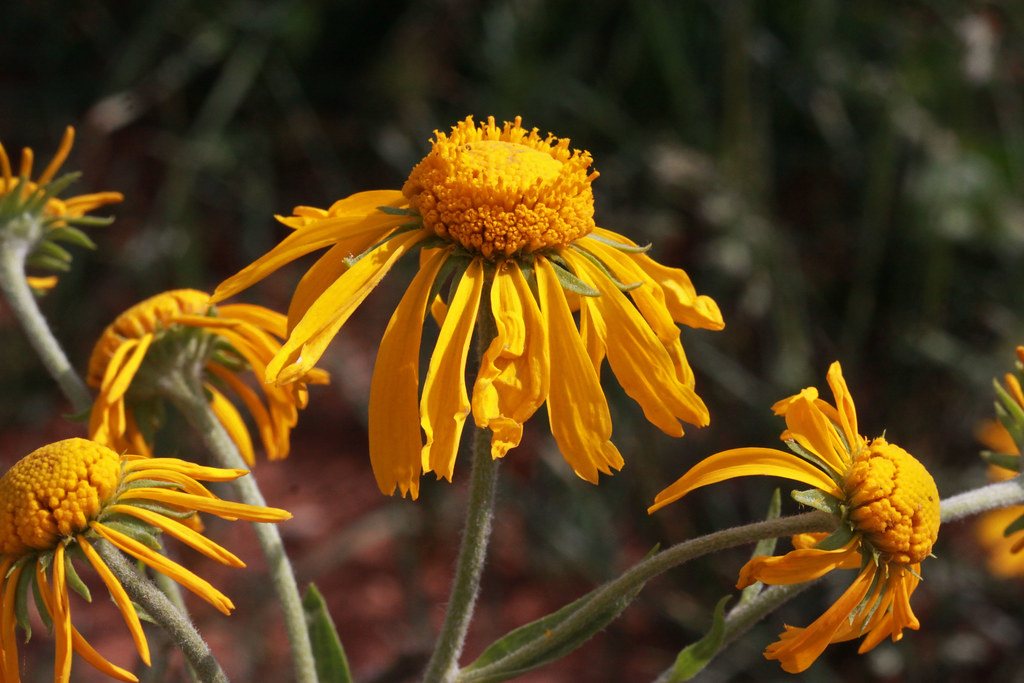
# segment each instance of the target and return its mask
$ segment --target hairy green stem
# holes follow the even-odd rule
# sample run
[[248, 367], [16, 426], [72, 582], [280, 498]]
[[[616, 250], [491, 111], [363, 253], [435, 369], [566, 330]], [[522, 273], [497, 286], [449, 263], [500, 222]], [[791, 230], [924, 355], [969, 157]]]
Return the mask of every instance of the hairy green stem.
[[[473, 451], [473, 459], [466, 518], [450, 596], [444, 620], [432, 655], [428, 663], [423, 679], [425, 683], [449, 683], [456, 680], [458, 673], [458, 660], [461, 655], [477, 598], [491, 532], [498, 466], [491, 453], [490, 430], [475, 427]], [[495, 325], [488, 300], [486, 296], [478, 317], [478, 340], [476, 352], [478, 362], [487, 346], [496, 334]]]
[[[291, 646], [296, 683], [317, 683], [316, 666], [299, 591], [292, 566], [285, 551], [283, 542], [276, 524], [254, 522], [253, 526], [260, 546], [266, 559], [271, 580], [284, 613], [285, 626]], [[185, 417], [198, 432], [220, 467], [232, 469], [249, 469], [236, 446], [212, 410], [197, 379], [179, 372], [166, 375], [159, 382], [160, 391]], [[266, 502], [253, 476], [249, 474], [231, 482], [241, 502], [265, 508]]]
[[[499, 672], [518, 670], [541, 658], [545, 652], [556, 649], [560, 644], [608, 609], [613, 604], [657, 575], [691, 560], [720, 550], [761, 540], [809, 532], [835, 530], [835, 517], [818, 511], [799, 515], [774, 519], [719, 531], [675, 545], [640, 562], [596, 592], [589, 601], [548, 632], [489, 665], [465, 672], [459, 678], [460, 683], [484, 680]], [[753, 618], [755, 613], [743, 612]]]
[[179, 647], [201, 683], [227, 683], [227, 678], [208, 646], [192, 624], [152, 582], [141, 576], [130, 561], [119, 551], [104, 540], [95, 540], [94, 546], [106, 564], [118, 579], [131, 599], [143, 607], [146, 611], [172, 638]]
[[30, 244], [25, 240], [13, 235], [4, 235], [0, 240], [0, 289], [42, 363], [72, 405], [72, 413], [84, 414], [91, 408], [92, 398], [87, 386], [71, 365], [63, 349], [54, 336], [39, 308], [26, 279], [24, 264], [30, 250]]
[[945, 523], [957, 520], [995, 508], [1024, 503], [1024, 478], [1020, 475], [1007, 481], [995, 483], [949, 497], [941, 502], [941, 522]]

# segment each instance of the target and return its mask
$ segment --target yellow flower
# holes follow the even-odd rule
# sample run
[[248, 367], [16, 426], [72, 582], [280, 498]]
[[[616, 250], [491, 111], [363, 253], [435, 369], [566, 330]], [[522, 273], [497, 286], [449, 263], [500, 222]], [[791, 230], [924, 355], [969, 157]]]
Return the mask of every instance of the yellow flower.
[[84, 560], [96, 571], [124, 618], [143, 662], [150, 664], [148, 645], [135, 609], [124, 588], [92, 545], [100, 538], [185, 587], [226, 614], [234, 607], [230, 599], [202, 578], [158, 552], [155, 536], [160, 530], [214, 560], [235, 568], [246, 566], [237, 557], [180, 521], [200, 511], [229, 519], [276, 522], [291, 518], [285, 510], [252, 506], [220, 500], [199, 482], [231, 481], [247, 473], [243, 470], [212, 469], [176, 459], [121, 455], [100, 444], [76, 437], [41, 447], [15, 464], [0, 480], [0, 589], [3, 597], [0, 612], [0, 678], [7, 683], [19, 682], [16, 625], [28, 631], [27, 595], [35, 595], [36, 608], [43, 620], [52, 623], [56, 642], [55, 681], [69, 681], [72, 650], [104, 674], [127, 682], [138, 678], [98, 654], [71, 623], [68, 586], [90, 599], [72, 560]]
[[[1024, 577], [1024, 530], [1019, 529], [1006, 533], [1007, 528], [1024, 515], [1024, 506], [1016, 505], [986, 512], [976, 521], [976, 538], [987, 551], [987, 560], [990, 571], [997, 576], [1004, 578]], [[983, 445], [993, 453], [1016, 457], [1003, 462], [1003, 464], [1016, 464], [1016, 469], [990, 464], [989, 477], [994, 481], [1003, 481], [1018, 475], [1020, 450], [1007, 428], [999, 422], [993, 420], [984, 422], [977, 436]], [[1008, 373], [1004, 379], [1004, 389], [1010, 400], [1024, 411], [1024, 392], [1017, 377]], [[1016, 350], [1020, 363], [1020, 367], [1024, 369], [1024, 346], [1019, 346]]]
[[920, 564], [929, 554], [938, 534], [940, 511], [937, 487], [927, 470], [906, 451], [880, 437], [869, 441], [859, 434], [854, 404], [837, 361], [829, 368], [828, 381], [835, 399], [835, 407], [821, 399], [813, 386], [774, 405], [775, 414], [785, 415], [787, 430], [781, 435], [796, 455], [769, 448], [741, 448], [710, 455], [658, 495], [649, 513], [677, 500], [696, 488], [735, 477], [751, 475], [780, 476], [814, 486], [817, 491], [795, 495], [797, 499], [838, 515], [841, 526], [833, 535], [803, 534], [792, 539], [796, 549], [781, 557], [756, 556], [741, 569], [739, 589], [760, 581], [769, 584], [792, 584], [813, 580], [834, 569], [859, 569], [856, 579], [831, 608], [806, 629], [787, 626], [779, 641], [766, 648], [765, 657], [778, 660], [786, 671], [794, 673], [807, 669], [829, 644], [866, 636], [858, 651], [867, 652], [888, 636], [899, 641], [903, 628], [919, 628], [908, 601], [920, 579]]
[[195, 372], [203, 374], [212, 409], [250, 466], [254, 462], [253, 444], [241, 414], [217, 387], [226, 387], [235, 393], [255, 419], [260, 438], [270, 460], [288, 456], [290, 430], [296, 425], [298, 410], [305, 407], [308, 397], [306, 383], [327, 383], [327, 372], [311, 368], [297, 383], [286, 386], [262, 385], [263, 398], [236, 375], [247, 366], [262, 377], [268, 362], [280, 348], [279, 338], [285, 334], [285, 316], [259, 306], [240, 304], [212, 307], [207, 294], [196, 290], [174, 290], [151, 297], [122, 313], [102, 334], [90, 357], [88, 383], [100, 388], [90, 416], [90, 438], [120, 450], [150, 455], [151, 421], [160, 392], [160, 384], [170, 370], [191, 363]]
[[[67, 158], [74, 140], [74, 128], [68, 127], [54, 157], [38, 177], [31, 181], [34, 154], [29, 147], [22, 150], [18, 175], [14, 177], [9, 157], [0, 143], [0, 232], [12, 232], [29, 243], [28, 264], [51, 270], [66, 270], [71, 255], [55, 243], [62, 241], [89, 247], [94, 246], [89, 238], [73, 225], [107, 224], [110, 220], [86, 217], [87, 213], [101, 206], [122, 201], [124, 196], [118, 192], [99, 192], [62, 199], [56, 197], [78, 174], [69, 174], [55, 179], [55, 175]], [[57, 282], [51, 277], [29, 277], [29, 285], [40, 292], [50, 288]]]
[[[522, 128], [520, 118], [499, 128], [492, 117], [478, 128], [469, 117], [446, 134], [436, 131], [431, 151], [412, 171], [401, 191], [365, 191], [338, 201], [327, 210], [298, 206], [291, 217], [277, 219], [294, 230], [277, 247], [216, 288], [214, 302], [234, 295], [289, 262], [318, 249], [329, 248], [299, 282], [288, 311], [288, 339], [267, 367], [267, 380], [283, 384], [307, 373], [351, 314], [404, 254], [419, 250], [420, 266], [384, 332], [374, 369], [369, 406], [370, 456], [380, 490], [417, 496], [421, 471], [451, 480], [463, 424], [470, 411], [477, 426], [492, 430], [492, 456], [501, 457], [520, 442], [523, 424], [545, 403], [553, 435], [564, 458], [579, 476], [593, 483], [624, 463], [610, 439], [612, 424], [598, 376], [605, 357], [624, 390], [641, 405], [648, 419], [668, 434], [682, 436], [681, 420], [700, 426], [708, 424], [708, 411], [697, 394], [676, 323], [717, 330], [724, 326], [716, 302], [696, 293], [685, 271], [658, 264], [633, 242], [594, 224], [591, 155], [569, 149], [569, 141]], [[468, 349], [478, 318], [494, 322], [470, 396], [464, 384]], [[420, 393], [419, 349], [423, 322], [428, 306], [441, 326]], [[446, 303], [438, 296], [449, 281]]]

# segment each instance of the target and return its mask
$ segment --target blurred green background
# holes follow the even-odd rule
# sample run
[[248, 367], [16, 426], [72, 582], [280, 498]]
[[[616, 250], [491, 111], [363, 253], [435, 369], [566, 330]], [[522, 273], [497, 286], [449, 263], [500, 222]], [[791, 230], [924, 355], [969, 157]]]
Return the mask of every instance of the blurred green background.
[[[73, 269], [42, 304], [74, 363], [84, 371], [93, 340], [119, 312], [141, 298], [178, 286], [208, 290], [273, 246], [287, 231], [271, 218], [301, 204], [323, 207], [356, 190], [399, 187], [433, 135], [466, 116], [512, 118], [568, 138], [595, 157], [598, 224], [653, 245], [654, 258], [687, 269], [700, 292], [717, 299], [727, 322], [725, 331], [682, 333], [713, 423], [676, 441], [658, 433], [604, 371], [625, 470], [595, 488], [573, 477], [544, 434], [543, 415], [533, 419], [523, 445], [506, 458], [493, 554], [466, 661], [502, 632], [553, 610], [662, 544], [760, 517], [777, 482], [754, 480], [718, 485], [648, 518], [643, 512], [655, 494], [705, 454], [742, 445], [774, 445], [784, 425], [768, 409], [774, 401], [811, 384], [822, 387], [829, 362], [840, 359], [867, 436], [882, 434], [911, 451], [933, 471], [944, 496], [985, 481], [973, 431], [992, 411], [991, 380], [1012, 368], [1014, 347], [1024, 341], [1024, 6], [1017, 2], [792, 2], [632, 0], [464, 2], [72, 2], [12, 0], [0, 12], [0, 139], [12, 156], [24, 145], [47, 161], [69, 123], [79, 137], [66, 169], [85, 171], [72, 192], [119, 190], [126, 196], [111, 227], [94, 232], [98, 252], [77, 252]], [[366, 461], [365, 407], [376, 342], [409, 276], [399, 268], [366, 303], [324, 357], [335, 383], [314, 393], [288, 462], [261, 465], [268, 499], [297, 513], [288, 536], [302, 578], [323, 586], [360, 681], [402, 681], [420, 670], [440, 616], [460, 523], [466, 464], [457, 465], [455, 484], [426, 482], [418, 503], [380, 497]], [[791, 678], [759, 653], [787, 624], [809, 624], [846, 583], [816, 587], [761, 624], [704, 672], [702, 680], [1024, 680], [1024, 583], [989, 578], [967, 521], [945, 527], [913, 602], [923, 628], [861, 657], [850, 644], [833, 646], [808, 673]], [[748, 551], [741, 549], [675, 571], [651, 583], [622, 618], [565, 662], [524, 677], [522, 681], [645, 681], [671, 664], [678, 649], [704, 633], [716, 598], [729, 592]], [[7, 465], [37, 446], [81, 430], [59, 418], [65, 406], [8, 314], [0, 312], [0, 442]], [[224, 574], [242, 617], [201, 619], [235, 680], [288, 680], [282, 647], [263, 647], [279, 618], [263, 601], [258, 566], [254, 575]], [[302, 263], [243, 294], [241, 298], [284, 310]], [[44, 681], [53, 642], [38, 637], [26, 656]], [[92, 680], [81, 660], [74, 676]]]

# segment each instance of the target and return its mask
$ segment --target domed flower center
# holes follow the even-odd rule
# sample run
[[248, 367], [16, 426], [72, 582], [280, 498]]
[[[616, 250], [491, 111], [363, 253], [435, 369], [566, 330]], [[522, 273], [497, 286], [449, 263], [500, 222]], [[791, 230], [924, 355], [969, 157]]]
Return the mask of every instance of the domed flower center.
[[0, 480], [0, 554], [20, 554], [29, 549], [53, 549], [61, 537], [67, 537], [86, 529], [89, 521], [95, 518], [117, 490], [120, 474], [120, 456], [112, 450], [89, 440], [74, 438], [57, 442], [40, 448], [18, 461]]
[[917, 564], [929, 555], [938, 533], [940, 510], [939, 496], [934, 480], [921, 463], [904, 450], [880, 437], [875, 439], [857, 455], [846, 479], [845, 488], [848, 501], [852, 508], [850, 518], [855, 527], [882, 556], [883, 561], [900, 564]]
[[104, 331], [96, 345], [90, 358], [88, 381], [90, 385], [100, 386], [108, 365], [126, 339], [138, 339], [147, 334], [151, 334], [171, 326], [175, 317], [181, 315], [204, 315], [210, 308], [209, 295], [201, 290], [183, 289], [165, 292], [145, 300], [129, 308], [116, 318]]
[[521, 127], [519, 118], [499, 129], [491, 116], [486, 124], [477, 128], [470, 119], [460, 122], [448, 136], [438, 131], [431, 151], [412, 171], [402, 190], [427, 227], [440, 236], [457, 242], [468, 250], [492, 259], [567, 244], [594, 230], [592, 182], [598, 173], [587, 173], [592, 160], [588, 152], [568, 151], [569, 139], [541, 138], [535, 129], [527, 131]]

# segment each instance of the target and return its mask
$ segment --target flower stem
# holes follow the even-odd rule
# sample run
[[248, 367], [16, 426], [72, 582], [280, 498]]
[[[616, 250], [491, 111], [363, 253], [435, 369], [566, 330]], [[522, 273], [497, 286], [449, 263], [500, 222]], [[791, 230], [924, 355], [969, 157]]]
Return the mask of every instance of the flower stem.
[[[279, 601], [283, 609], [285, 626], [292, 650], [293, 663], [296, 683], [317, 683], [316, 667], [300, 595], [292, 566], [285, 551], [283, 542], [276, 524], [253, 522], [253, 528], [268, 565], [268, 570]], [[200, 434], [218, 466], [231, 469], [249, 469], [237, 448], [213, 412], [201, 388], [194, 379], [179, 373], [172, 373], [160, 379], [160, 390]], [[241, 503], [265, 508], [266, 502], [253, 476], [248, 474], [231, 482]]]
[[227, 678], [208, 646], [188, 619], [178, 611], [164, 593], [138, 573], [124, 555], [106, 541], [96, 540], [94, 546], [106, 564], [118, 579], [131, 599], [143, 607], [146, 611], [173, 639], [182, 651], [187, 661], [196, 674], [196, 679], [204, 683], [227, 683]]
[[994, 483], [983, 487], [958, 494], [941, 501], [941, 522], [944, 523], [957, 520], [995, 508], [1024, 503], [1024, 478], [1020, 475], [1014, 478], [1003, 482]]
[[[498, 464], [492, 456], [489, 430], [475, 427], [472, 468], [466, 518], [447, 610], [434, 650], [424, 674], [424, 683], [452, 683], [458, 674], [458, 661], [463, 648], [477, 598], [492, 526]], [[488, 300], [485, 296], [478, 318], [477, 362], [482, 358], [483, 352], [496, 334], [495, 324]]]
[[[498, 672], [519, 670], [540, 659], [544, 652], [554, 649], [600, 615], [608, 611], [610, 606], [657, 575], [691, 560], [716, 551], [765, 539], [816, 531], [831, 531], [835, 529], [835, 517], [818, 511], [799, 515], [774, 519], [723, 530], [677, 544], [638, 563], [595, 593], [592, 598], [555, 627], [534, 640], [524, 644], [508, 655], [486, 666], [466, 672], [458, 679], [462, 683], [484, 680]], [[757, 606], [736, 616], [738, 628], [744, 615], [754, 621], [775, 606], [768, 603], [760, 603], [755, 599], [749, 604]]]
[[72, 405], [73, 414], [85, 414], [91, 408], [92, 398], [87, 386], [71, 365], [63, 349], [54, 336], [39, 308], [31, 289], [27, 283], [24, 265], [30, 245], [24, 240], [9, 235], [0, 240], [0, 289], [44, 366], [53, 378]]

